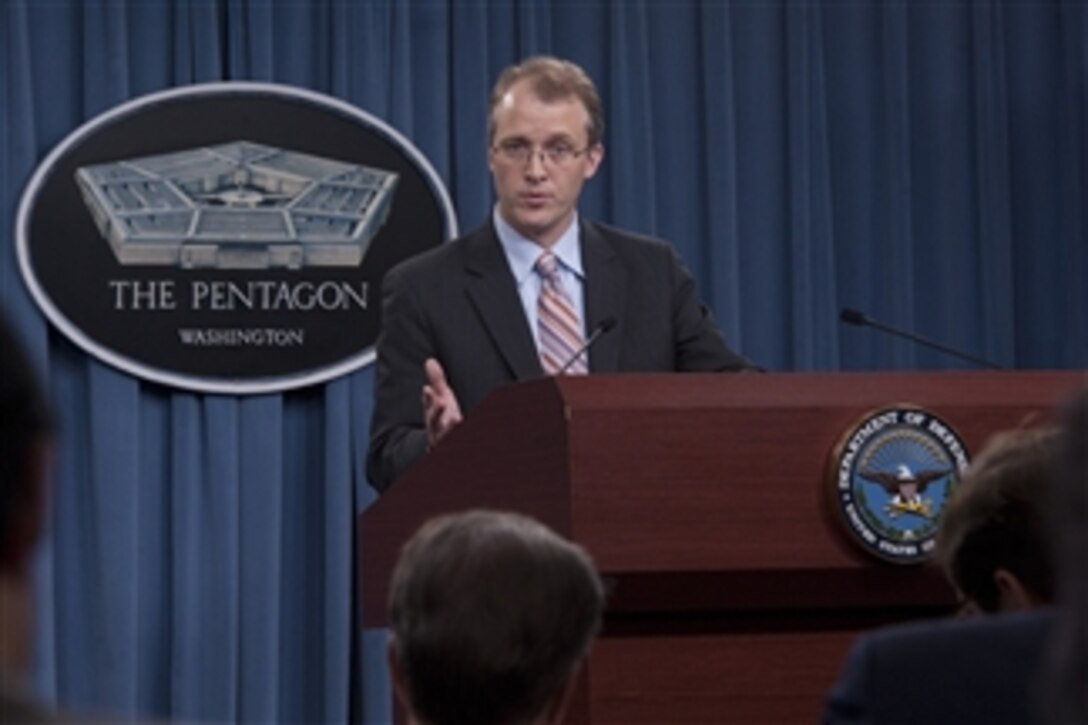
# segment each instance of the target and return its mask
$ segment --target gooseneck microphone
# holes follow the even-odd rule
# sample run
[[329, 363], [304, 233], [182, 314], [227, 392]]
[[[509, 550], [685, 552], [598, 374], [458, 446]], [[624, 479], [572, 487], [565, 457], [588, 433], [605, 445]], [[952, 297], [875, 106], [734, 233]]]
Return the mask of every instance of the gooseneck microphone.
[[900, 337], [987, 368], [1003, 370], [1004, 366], [974, 356], [920, 336], [913, 333], [895, 328], [875, 320], [857, 310], [849, 308], [842, 308], [840, 318], [843, 322], [855, 325], [872, 327], [895, 336]]
[[581, 346], [555, 373], [556, 376], [565, 374], [568, 369], [603, 335], [615, 327], [617, 321], [614, 316], [608, 316], [599, 322], [594, 328]]

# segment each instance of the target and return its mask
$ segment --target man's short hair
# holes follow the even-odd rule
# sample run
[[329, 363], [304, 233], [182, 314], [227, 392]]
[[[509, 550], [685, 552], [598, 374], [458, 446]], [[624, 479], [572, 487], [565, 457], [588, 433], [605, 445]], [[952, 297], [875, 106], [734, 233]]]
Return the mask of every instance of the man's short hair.
[[968, 468], [960, 484], [954, 490], [942, 517], [936, 538], [935, 559], [962, 594], [975, 602], [983, 611], [994, 612], [1000, 608], [1000, 594], [993, 574], [999, 569], [1007, 569], [1041, 603], [1053, 601], [1054, 576], [1046, 523], [1047, 487], [1057, 452], [1058, 432], [1051, 428], [1036, 428], [1001, 432], [994, 436]]
[[478, 510], [436, 518], [425, 524], [404, 547], [393, 575], [389, 600], [389, 618], [394, 637], [393, 648], [413, 712], [431, 725], [496, 725], [527, 720], [541, 715], [574, 675], [599, 628], [604, 599], [601, 582], [586, 551], [532, 519], [518, 514]]
[[31, 467], [33, 463], [32, 448], [35, 443], [47, 437], [52, 431], [52, 420], [36, 377], [19, 341], [5, 319], [0, 315], [0, 566], [9, 563], [11, 541], [16, 523], [15, 518], [25, 512], [27, 499], [38, 494], [31, 488], [40, 483], [33, 478]]
[[596, 146], [603, 137], [605, 123], [602, 105], [594, 83], [580, 66], [570, 61], [550, 56], [535, 56], [508, 68], [500, 75], [491, 93], [488, 121], [488, 141], [493, 144], [495, 137], [495, 111], [510, 88], [521, 80], [529, 79], [534, 94], [542, 101], [548, 103], [575, 97], [584, 105], [589, 117], [586, 130], [588, 147]]

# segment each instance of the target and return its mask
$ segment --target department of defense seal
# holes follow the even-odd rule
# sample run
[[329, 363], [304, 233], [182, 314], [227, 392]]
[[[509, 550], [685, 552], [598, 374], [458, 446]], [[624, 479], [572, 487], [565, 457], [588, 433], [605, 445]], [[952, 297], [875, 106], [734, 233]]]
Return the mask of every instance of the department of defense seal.
[[949, 424], [926, 410], [911, 405], [882, 409], [866, 414], [860, 422], [846, 431], [834, 449], [829, 465], [828, 484], [833, 509], [838, 513], [850, 538], [868, 553], [886, 561], [903, 564], [920, 563], [931, 555], [942, 510], [969, 461], [966, 447]]

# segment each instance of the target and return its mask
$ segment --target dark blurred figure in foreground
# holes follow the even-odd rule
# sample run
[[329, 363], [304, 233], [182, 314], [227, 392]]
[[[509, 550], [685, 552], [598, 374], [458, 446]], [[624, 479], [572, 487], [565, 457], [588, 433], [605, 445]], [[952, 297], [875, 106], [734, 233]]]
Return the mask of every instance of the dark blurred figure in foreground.
[[[914, 623], [879, 629], [858, 637], [827, 700], [824, 723], [938, 724], [985, 723], [989, 725], [1042, 723], [1063, 725], [1088, 722], [1088, 680], [1086, 634], [1088, 602], [1084, 572], [1088, 566], [1088, 507], [1085, 496], [1088, 393], [1081, 393], [1059, 433], [1020, 431], [996, 437], [965, 475], [965, 489], [943, 535], [939, 560], [970, 609], [1000, 614]], [[1039, 531], [1057, 531], [1058, 548], [1040, 543]], [[990, 490], [973, 490], [972, 475], [976, 484], [990, 478]], [[1017, 482], [1016, 486], [993, 486], [994, 477]], [[1060, 607], [1045, 606], [1056, 591]]]
[[51, 448], [52, 422], [39, 386], [18, 341], [4, 319], [0, 318], [0, 724], [53, 722], [52, 714], [26, 694], [24, 680], [29, 664], [34, 614], [32, 571], [32, 556], [44, 526], [47, 496], [47, 477]]
[[586, 552], [535, 521], [517, 514], [475, 511], [431, 519], [405, 545], [393, 575], [388, 607], [392, 632], [389, 654], [398, 699], [407, 707], [410, 723], [433, 725], [503, 725], [560, 722], [576, 682], [576, 676], [600, 625], [604, 596], [602, 584]]
[[1057, 593], [1058, 605], [1041, 682], [1040, 697], [1043, 722], [1064, 725], [1088, 723], [1088, 448], [1088, 388], [1073, 400], [1066, 412], [1053, 497], [1053, 519], [1055, 529]]

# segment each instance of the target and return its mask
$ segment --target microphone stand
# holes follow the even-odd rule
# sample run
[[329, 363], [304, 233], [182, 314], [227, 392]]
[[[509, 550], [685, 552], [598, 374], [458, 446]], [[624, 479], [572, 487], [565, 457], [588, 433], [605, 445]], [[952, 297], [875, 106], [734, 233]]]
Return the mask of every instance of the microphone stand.
[[908, 339], [919, 344], [990, 369], [1005, 370], [1005, 367], [992, 362], [949, 347], [943, 344], [920, 336], [913, 333], [886, 325], [869, 317], [860, 311], [849, 308], [843, 308], [839, 318], [846, 323], [861, 326], [869, 326], [893, 335]]
[[616, 325], [616, 317], [609, 316], [596, 325], [596, 326], [580, 348], [553, 374], [556, 376], [564, 375], [569, 368], [593, 345], [600, 336], [609, 331]]

